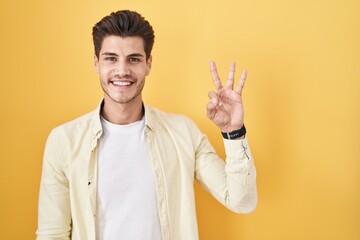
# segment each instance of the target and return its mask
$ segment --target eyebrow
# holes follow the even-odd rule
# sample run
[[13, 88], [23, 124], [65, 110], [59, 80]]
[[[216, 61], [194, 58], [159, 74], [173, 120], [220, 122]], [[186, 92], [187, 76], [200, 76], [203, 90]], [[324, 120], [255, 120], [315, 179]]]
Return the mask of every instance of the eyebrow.
[[115, 53], [111, 52], [105, 52], [101, 54], [103, 55], [114, 56], [119, 56]]
[[142, 54], [138, 53], [135, 53], [128, 55], [128, 57], [144, 57]]
[[[128, 57], [144, 57], [144, 55], [140, 53], [134, 53], [127, 56]], [[105, 52], [103, 53], [102, 54], [102, 55], [111, 56], [119, 56], [118, 54], [111, 52]]]

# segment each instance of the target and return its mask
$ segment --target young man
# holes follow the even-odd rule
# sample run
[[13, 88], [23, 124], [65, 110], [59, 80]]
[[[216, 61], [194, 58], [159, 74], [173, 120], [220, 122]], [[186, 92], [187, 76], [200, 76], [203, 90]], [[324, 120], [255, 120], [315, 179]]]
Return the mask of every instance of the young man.
[[241, 93], [246, 76], [246, 72], [242, 74], [239, 85], [234, 89], [234, 80], [235, 64], [231, 64], [226, 86], [222, 86], [214, 63], [209, 64], [217, 91], [209, 93], [210, 100], [207, 106], [207, 115], [223, 132], [226, 155], [226, 163], [218, 157], [205, 135], [203, 135], [192, 121], [183, 116], [165, 113], [142, 103], [142, 93], [146, 76], [150, 73], [152, 60], [151, 52], [154, 41], [154, 32], [148, 21], [137, 13], [125, 10], [117, 12], [105, 17], [93, 27], [93, 37], [95, 48], [94, 62], [96, 71], [99, 75], [104, 97], [96, 110], [56, 128], [50, 133], [45, 150], [39, 200], [39, 216], [37, 239], [111, 240], [115, 239], [136, 240], [189, 240], [198, 239], [193, 183], [195, 178], [223, 205], [237, 213], [248, 213], [255, 209], [257, 202], [255, 167], [245, 136]]

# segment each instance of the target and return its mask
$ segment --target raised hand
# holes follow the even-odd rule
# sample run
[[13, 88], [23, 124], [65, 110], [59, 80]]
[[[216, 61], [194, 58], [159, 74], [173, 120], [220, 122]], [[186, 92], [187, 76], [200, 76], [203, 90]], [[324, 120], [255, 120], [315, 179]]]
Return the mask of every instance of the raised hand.
[[208, 94], [210, 101], [207, 105], [207, 117], [211, 120], [220, 128], [222, 132], [229, 132], [240, 129], [244, 124], [244, 111], [242, 99], [242, 92], [247, 74], [245, 70], [241, 74], [239, 82], [235, 90], [234, 88], [235, 62], [231, 62], [228, 77], [225, 87], [223, 86], [219, 77], [215, 63], [216, 62], [210, 61], [210, 69], [212, 76], [213, 81], [216, 88], [216, 92], [212, 91]]

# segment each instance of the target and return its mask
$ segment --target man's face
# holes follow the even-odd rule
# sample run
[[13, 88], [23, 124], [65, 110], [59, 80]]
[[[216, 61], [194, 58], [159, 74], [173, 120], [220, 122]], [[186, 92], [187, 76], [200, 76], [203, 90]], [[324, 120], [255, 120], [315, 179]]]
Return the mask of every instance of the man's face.
[[142, 101], [141, 93], [145, 83], [145, 77], [149, 74], [151, 66], [151, 55], [147, 61], [144, 49], [143, 39], [140, 37], [128, 37], [124, 38], [117, 36], [108, 36], [104, 38], [99, 55], [98, 59], [95, 55], [94, 60], [95, 70], [99, 75], [102, 88], [104, 92], [104, 97], [105, 101], [113, 101], [122, 104], [129, 103], [133, 101]]

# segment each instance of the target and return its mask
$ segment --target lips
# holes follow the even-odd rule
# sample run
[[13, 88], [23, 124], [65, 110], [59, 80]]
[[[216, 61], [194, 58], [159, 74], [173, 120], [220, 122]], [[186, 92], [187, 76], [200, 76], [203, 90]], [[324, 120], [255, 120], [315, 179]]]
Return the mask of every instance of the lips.
[[132, 82], [128, 81], [112, 81], [113, 84], [117, 86], [128, 86], [132, 84]]
[[118, 77], [116, 76], [114, 77], [110, 79], [109, 78], [109, 82], [113, 85], [117, 87], [128, 87], [132, 85], [135, 81], [131, 78], [127, 77], [129, 78]]

